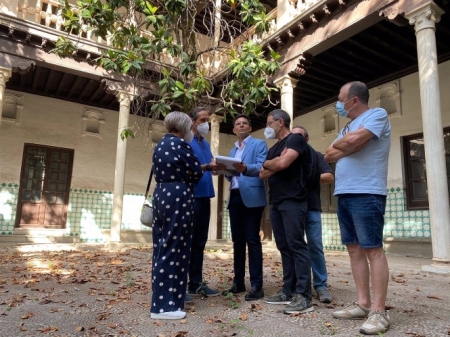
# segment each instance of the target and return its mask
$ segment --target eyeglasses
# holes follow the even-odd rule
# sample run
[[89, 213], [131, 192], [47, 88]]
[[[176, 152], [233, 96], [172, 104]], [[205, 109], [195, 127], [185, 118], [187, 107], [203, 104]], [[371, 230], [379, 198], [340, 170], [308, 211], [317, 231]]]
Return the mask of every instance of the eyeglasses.
[[279, 120], [272, 120], [274, 121], [267, 122], [266, 127], [270, 127], [272, 124], [273, 123]]

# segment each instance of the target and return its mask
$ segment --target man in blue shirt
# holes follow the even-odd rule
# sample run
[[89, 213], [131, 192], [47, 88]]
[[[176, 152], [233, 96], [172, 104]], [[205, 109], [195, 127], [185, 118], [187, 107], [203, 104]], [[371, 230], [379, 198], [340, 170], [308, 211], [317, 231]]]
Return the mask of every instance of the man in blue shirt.
[[[324, 158], [328, 162], [337, 162], [335, 176], [336, 181], [335, 193], [338, 197], [338, 215], [342, 244], [346, 245], [349, 255], [357, 292], [357, 302], [349, 307], [332, 313], [334, 317], [340, 319], [366, 319], [360, 329], [362, 334], [375, 335], [384, 333], [390, 327], [390, 319], [385, 307], [389, 277], [389, 268], [383, 248], [383, 232], [387, 190], [388, 161], [391, 139], [391, 127], [386, 110], [379, 108], [370, 109], [368, 105], [369, 93], [367, 86], [361, 82], [349, 82], [341, 88], [336, 105], [336, 110], [340, 116], [350, 118], [350, 122], [342, 129], [334, 143], [328, 148]], [[373, 290], [373, 303], [371, 300], [369, 279]]]
[[[225, 168], [224, 166], [214, 162], [209, 143], [203, 137], [209, 132], [209, 113], [207, 109], [203, 107], [196, 107], [190, 113], [193, 124], [194, 137], [190, 144], [196, 157], [200, 162], [202, 168], [203, 174], [202, 178], [194, 185], [194, 198], [195, 202], [194, 207], [193, 232], [189, 271], [189, 278], [187, 294], [195, 296], [217, 296], [219, 291], [209, 288], [203, 280], [202, 271], [204, 255], [204, 251], [208, 237], [210, 217], [210, 199], [215, 196], [212, 177], [212, 172], [221, 170]], [[185, 302], [192, 301], [191, 297], [187, 296]]]

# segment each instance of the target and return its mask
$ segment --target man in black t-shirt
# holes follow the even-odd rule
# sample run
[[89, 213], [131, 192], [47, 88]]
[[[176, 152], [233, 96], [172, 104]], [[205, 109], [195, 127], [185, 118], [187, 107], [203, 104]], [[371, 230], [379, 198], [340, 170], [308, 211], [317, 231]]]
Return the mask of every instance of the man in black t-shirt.
[[[308, 247], [310, 255], [313, 278], [313, 286], [316, 292], [320, 302], [327, 303], [332, 303], [332, 296], [328, 290], [327, 281], [327, 272], [324, 253], [323, 250], [321, 212], [320, 186], [315, 190], [309, 191], [307, 199], [308, 210], [306, 220], [306, 224], [305, 229]], [[320, 180], [321, 184], [329, 184], [333, 182], [334, 178], [331, 167], [324, 160], [324, 155], [317, 151], [318, 158], [320, 158], [321, 174]], [[309, 138], [307, 130], [301, 126], [294, 126], [292, 129], [292, 133], [297, 133], [303, 135], [307, 143]]]
[[305, 241], [305, 225], [307, 209], [307, 193], [304, 175], [298, 172], [304, 172], [304, 167], [307, 163], [307, 145], [303, 135], [290, 133], [290, 117], [284, 110], [276, 109], [269, 113], [267, 120], [267, 126], [264, 133], [267, 139], [278, 139], [277, 143], [269, 150], [266, 160], [263, 164], [260, 173], [260, 179], [268, 179], [269, 187], [270, 218], [277, 247], [280, 251], [283, 270], [283, 289], [275, 295], [266, 297], [264, 302], [272, 304], [287, 304], [283, 310], [284, 314], [303, 313], [313, 311], [311, 289], [310, 259], [307, 245]]

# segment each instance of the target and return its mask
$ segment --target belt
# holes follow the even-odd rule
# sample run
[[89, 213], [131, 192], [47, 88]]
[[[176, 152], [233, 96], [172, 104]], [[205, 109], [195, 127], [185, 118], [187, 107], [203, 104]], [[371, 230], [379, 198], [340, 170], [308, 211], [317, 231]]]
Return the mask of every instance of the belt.
[[238, 189], [233, 189], [229, 190], [232, 191], [230, 193], [232, 194], [239, 193], [239, 189], [237, 188]]

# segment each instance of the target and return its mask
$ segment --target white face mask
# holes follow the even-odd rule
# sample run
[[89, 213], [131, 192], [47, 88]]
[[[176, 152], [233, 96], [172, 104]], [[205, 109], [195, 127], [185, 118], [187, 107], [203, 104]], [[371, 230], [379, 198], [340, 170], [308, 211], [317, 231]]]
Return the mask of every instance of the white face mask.
[[275, 139], [276, 137], [276, 133], [274, 129], [270, 127], [266, 127], [264, 133], [264, 137], [265, 135], [266, 139]]
[[200, 134], [200, 135], [204, 136], [208, 134], [209, 128], [209, 123], [207, 122], [203, 122], [205, 123], [202, 123], [197, 126], [197, 130]]
[[184, 134], [184, 140], [189, 143], [193, 140], [194, 135], [191, 129], [185, 136]]

